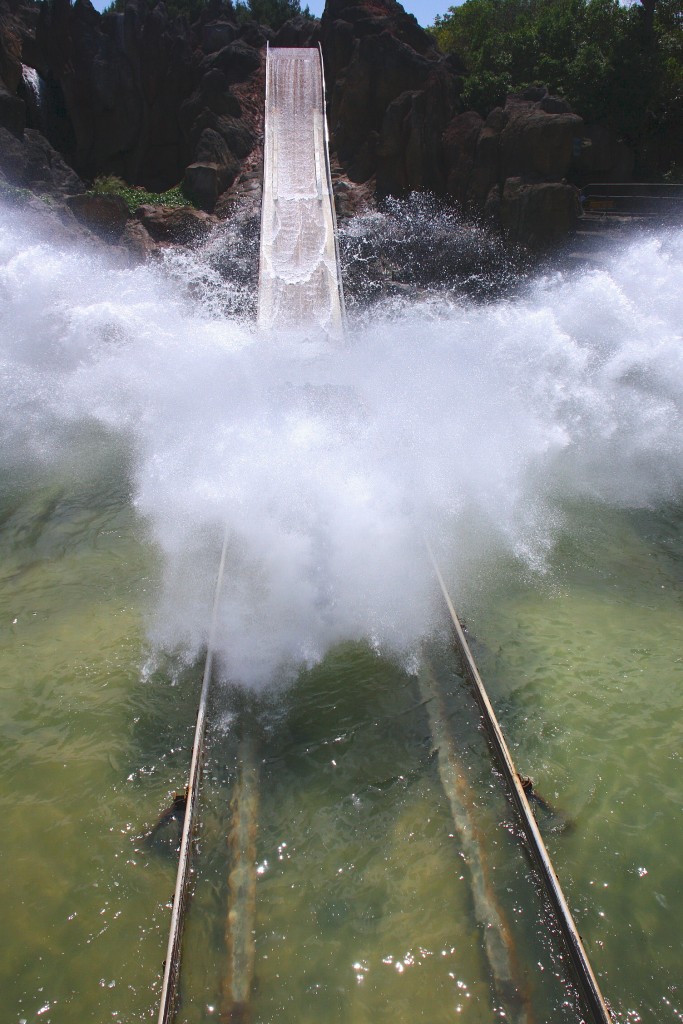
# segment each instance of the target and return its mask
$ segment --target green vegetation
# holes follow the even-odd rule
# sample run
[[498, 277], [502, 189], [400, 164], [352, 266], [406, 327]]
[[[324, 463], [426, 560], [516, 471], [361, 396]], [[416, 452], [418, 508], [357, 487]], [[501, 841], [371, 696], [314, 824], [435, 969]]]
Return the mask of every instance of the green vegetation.
[[24, 205], [35, 195], [28, 189], [14, 186], [5, 181], [0, 181], [0, 199], [19, 205]]
[[605, 124], [615, 129], [637, 154], [640, 174], [658, 175], [683, 159], [680, 125], [683, 121], [683, 0], [644, 0], [625, 8], [616, 0], [469, 0], [460, 7], [452, 8], [431, 29], [443, 51], [459, 54], [466, 68], [463, 91], [463, 107], [477, 110], [483, 115], [504, 102], [506, 94], [534, 84], [545, 84], [551, 92], [565, 96], [586, 121]]
[[120, 195], [125, 199], [132, 214], [140, 206], [145, 204], [171, 206], [176, 207], [191, 206], [190, 200], [186, 198], [182, 191], [181, 186], [177, 186], [163, 193], [152, 193], [140, 187], [134, 187], [129, 185], [119, 177], [111, 175], [98, 177], [94, 182], [90, 192], [94, 194], [101, 194]]
[[239, 22], [253, 20], [260, 24], [269, 26], [275, 30], [279, 29], [285, 22], [296, 16], [300, 15], [309, 19], [313, 18], [308, 7], [302, 8], [299, 0], [248, 0], [245, 4], [238, 0], [235, 4], [236, 17]]
[[19, 187], [12, 185], [8, 182], [0, 180], [0, 200], [13, 204], [21, 206], [27, 205], [31, 199], [38, 199], [48, 206], [54, 205], [54, 200], [52, 196], [45, 194], [38, 194], [27, 188]]
[[[240, 23], [252, 20], [277, 30], [288, 20], [299, 15], [308, 18], [313, 18], [307, 5], [302, 8], [299, 0], [240, 0], [236, 0], [233, 6], [235, 20]], [[197, 20], [209, 4], [208, 0], [164, 0], [166, 8], [171, 16], [186, 16], [191, 23]], [[113, 0], [103, 13], [123, 12], [128, 0]], [[148, 9], [152, 9], [158, 0], [147, 0]], [[225, 7], [228, 11], [230, 5], [226, 3]]]
[[[164, 0], [164, 5], [170, 17], [185, 16], [192, 24], [208, 6], [207, 0]], [[103, 10], [103, 14], [123, 13], [129, 0], [114, 0]], [[156, 5], [158, 0], [146, 0], [147, 9], [151, 11]]]

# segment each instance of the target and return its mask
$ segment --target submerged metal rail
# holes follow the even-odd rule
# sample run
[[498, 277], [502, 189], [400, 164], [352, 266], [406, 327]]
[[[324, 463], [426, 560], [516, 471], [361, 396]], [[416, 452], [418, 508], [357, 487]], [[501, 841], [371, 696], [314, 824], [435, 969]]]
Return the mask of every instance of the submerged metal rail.
[[427, 550], [451, 618], [457, 646], [465, 673], [472, 686], [483, 717], [485, 727], [502, 769], [547, 895], [556, 917], [582, 994], [594, 1024], [615, 1024], [602, 995], [581, 939], [563, 893], [528, 800], [469, 646], [457, 613], [431, 547], [427, 541]]
[[189, 779], [186, 791], [186, 804], [168, 944], [163, 977], [158, 1024], [169, 1024], [173, 1019], [177, 997], [182, 935], [189, 883], [193, 833], [203, 756], [208, 698], [212, 673], [218, 610], [227, 553], [228, 537], [227, 529], [224, 536], [216, 582], [212, 614], [203, 679], [196, 722]]
[[228, 881], [228, 905], [226, 923], [226, 946], [228, 953], [228, 969], [224, 980], [222, 1020], [226, 1024], [241, 1024], [248, 1019], [256, 953], [255, 941], [256, 885], [257, 880], [256, 861], [256, 838], [258, 826], [259, 794], [259, 773], [254, 740], [247, 732], [240, 742], [238, 754], [239, 772], [231, 802], [231, 826], [227, 841], [231, 854], [231, 865]]
[[432, 740], [437, 754], [439, 775], [443, 789], [449, 802], [453, 821], [470, 875], [472, 901], [476, 918], [482, 929], [484, 949], [490, 970], [494, 994], [498, 1004], [495, 1008], [495, 1014], [514, 1024], [531, 1024], [533, 1017], [527, 992], [523, 984], [510, 929], [503, 910], [497, 899], [483, 845], [475, 823], [472, 807], [474, 801], [447, 724], [447, 714], [441, 689], [423, 654], [418, 675], [419, 688], [428, 716]]

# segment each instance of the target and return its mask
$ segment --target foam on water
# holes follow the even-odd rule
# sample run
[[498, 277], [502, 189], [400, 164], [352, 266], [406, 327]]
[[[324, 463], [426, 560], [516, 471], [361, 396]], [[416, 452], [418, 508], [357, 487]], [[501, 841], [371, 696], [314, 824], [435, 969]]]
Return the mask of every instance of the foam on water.
[[639, 506], [679, 496], [683, 485], [683, 347], [683, 232], [639, 239], [615, 255], [607, 268], [539, 279], [521, 296], [484, 305], [444, 295], [404, 301], [353, 326], [343, 347], [260, 340], [250, 323], [215, 315], [215, 281], [202, 298], [192, 271], [193, 299], [178, 286], [186, 259], [129, 271], [90, 253], [67, 252], [33, 239], [19, 214], [0, 212], [0, 305], [3, 465], [70, 458], [75, 428], [85, 449], [93, 421], [133, 448], [132, 495], [164, 557], [164, 583], [150, 629], [155, 644], [195, 655], [205, 641], [216, 562], [224, 523], [231, 539], [219, 633], [223, 668], [230, 678], [257, 685], [268, 681], [284, 667], [317, 660], [334, 641], [365, 636], [380, 647], [406, 654], [432, 624], [436, 599], [422, 544], [423, 534], [435, 539], [461, 586], [479, 557], [506, 550], [541, 571], [568, 496]]

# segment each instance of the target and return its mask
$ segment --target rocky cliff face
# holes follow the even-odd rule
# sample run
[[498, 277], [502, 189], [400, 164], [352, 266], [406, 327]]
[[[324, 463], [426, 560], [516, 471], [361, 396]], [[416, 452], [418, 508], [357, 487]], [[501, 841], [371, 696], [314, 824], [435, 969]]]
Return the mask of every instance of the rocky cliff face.
[[579, 169], [585, 150], [583, 120], [572, 112], [565, 101], [548, 95], [545, 89], [533, 89], [520, 96], [509, 96], [504, 108], [495, 108], [485, 121], [471, 110], [452, 117], [442, 136], [446, 155], [448, 194], [465, 209], [484, 210], [488, 219], [499, 226], [510, 242], [533, 248], [546, 248], [571, 231], [580, 212], [577, 189], [566, 180]]
[[[210, 4], [191, 28], [183, 18], [171, 18], [162, 2], [151, 10], [133, 0], [122, 14], [99, 15], [88, 0], [58, 0], [38, 5], [0, 0], [0, 125], [24, 142], [24, 127], [40, 131], [81, 179], [90, 180], [101, 174], [113, 174], [154, 191], [163, 191], [185, 180], [190, 196], [201, 206], [212, 209], [218, 196], [230, 186], [256, 146], [263, 116], [263, 46], [269, 33], [255, 25], [237, 25], [231, 5]], [[22, 74], [22, 61], [39, 73], [42, 87], [42, 111], [38, 125]]]
[[329, 93], [329, 118], [332, 141], [340, 161], [353, 181], [363, 182], [375, 175], [379, 195], [400, 194], [413, 190], [428, 190], [440, 195], [445, 191], [446, 175], [441, 133], [456, 110], [461, 85], [457, 62], [440, 54], [431, 38], [395, 0], [327, 0], [320, 31]]
[[18, 136], [22, 135], [25, 125], [25, 104], [17, 94], [22, 78], [22, 44], [23, 22], [6, 0], [0, 0], [0, 126], [5, 127]]
[[542, 90], [511, 98], [485, 120], [461, 107], [461, 68], [457, 58], [441, 55], [433, 40], [395, 0], [328, 0], [321, 22], [295, 18], [277, 33], [256, 23], [238, 24], [230, 1], [210, 0], [196, 23], [169, 16], [162, 1], [150, 10], [142, 0], [130, 0], [122, 14], [99, 15], [88, 0], [49, 0], [0, 0], [0, 173], [14, 185], [52, 196], [77, 193], [98, 174], [117, 174], [129, 183], [160, 192], [182, 181], [186, 194], [204, 211], [230, 212], [229, 196], [252, 192], [261, 164], [265, 45], [322, 45], [325, 60], [330, 130], [335, 162], [343, 179], [338, 193], [349, 210], [355, 182], [381, 197], [425, 190], [495, 222], [510, 242], [543, 248], [571, 228], [578, 211], [577, 190], [567, 181], [585, 179], [594, 170], [609, 177], [610, 161], [624, 168], [627, 157], [604, 129], [590, 128], [561, 101]]
[[462, 111], [460, 103], [462, 68], [456, 58], [440, 55], [431, 38], [395, 0], [328, 0], [320, 27], [330, 96], [329, 117], [332, 137], [340, 161], [353, 181], [374, 179], [379, 196], [425, 191], [447, 198], [472, 214], [485, 214], [510, 243], [544, 249], [571, 230], [580, 211], [577, 189], [566, 180], [587, 162], [583, 120], [562, 100], [541, 89], [509, 98], [504, 109], [494, 110], [486, 122], [474, 111]]

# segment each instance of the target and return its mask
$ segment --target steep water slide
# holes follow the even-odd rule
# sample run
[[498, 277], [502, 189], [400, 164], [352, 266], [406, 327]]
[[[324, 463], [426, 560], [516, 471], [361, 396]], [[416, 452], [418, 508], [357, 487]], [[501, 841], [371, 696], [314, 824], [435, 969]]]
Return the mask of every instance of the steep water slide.
[[[297, 340], [342, 337], [345, 318], [328, 150], [322, 56], [318, 48], [267, 49], [263, 190], [259, 274], [258, 325], [261, 331], [284, 335], [296, 332]], [[474, 912], [481, 930], [491, 979], [496, 1013], [517, 1024], [531, 1024], [535, 1020], [517, 960], [512, 936], [491, 880], [484, 846], [477, 838], [469, 807], [473, 802], [448, 723], [448, 711], [426, 652], [418, 682], [438, 760], [439, 775], [469, 868]], [[231, 805], [230, 845], [232, 860], [229, 882], [230, 897], [226, 928], [228, 963], [223, 994], [223, 1019], [243, 1022], [249, 1014], [255, 957], [256, 854], [255, 843], [258, 821], [258, 769], [249, 736], [240, 744], [238, 781]], [[521, 780], [515, 768], [431, 548], [427, 547], [455, 630], [455, 646], [482, 713], [482, 723], [497, 759], [564, 943], [590, 1018], [596, 1024], [610, 1024], [611, 1018], [539, 832]], [[158, 1024], [171, 1024], [175, 1009], [183, 915], [187, 897], [193, 827], [203, 748], [207, 697], [211, 676], [213, 642], [210, 638], [197, 723], [185, 821]], [[226, 534], [217, 580], [211, 638], [214, 634], [228, 539]]]
[[269, 49], [267, 53], [264, 146], [264, 177], [260, 253], [258, 321], [260, 329], [284, 331], [311, 327], [333, 336], [342, 335], [344, 310], [337, 249], [335, 213], [328, 154], [324, 83], [321, 52], [314, 48]]

